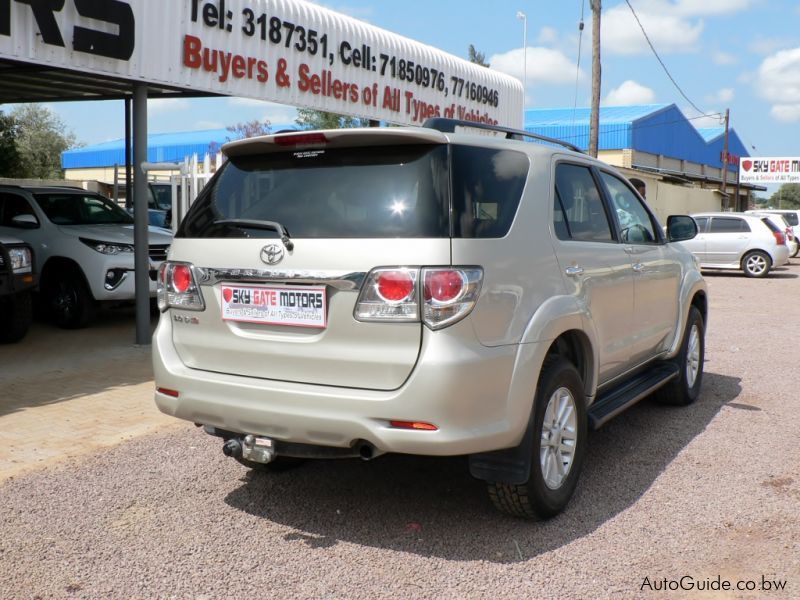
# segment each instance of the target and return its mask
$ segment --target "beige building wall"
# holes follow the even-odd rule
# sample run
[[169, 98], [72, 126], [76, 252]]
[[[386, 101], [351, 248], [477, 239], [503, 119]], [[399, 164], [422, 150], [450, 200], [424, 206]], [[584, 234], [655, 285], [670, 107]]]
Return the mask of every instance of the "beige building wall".
[[700, 212], [717, 211], [722, 210], [721, 195], [718, 191], [709, 189], [702, 189], [671, 184], [660, 180], [655, 186], [648, 185], [647, 198], [648, 204], [656, 213], [662, 224], [666, 225], [668, 216], [676, 214], [691, 214]]

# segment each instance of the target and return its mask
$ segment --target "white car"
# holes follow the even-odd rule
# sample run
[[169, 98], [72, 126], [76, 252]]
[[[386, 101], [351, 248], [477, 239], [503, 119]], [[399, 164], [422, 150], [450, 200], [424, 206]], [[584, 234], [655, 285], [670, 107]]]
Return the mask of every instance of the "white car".
[[[133, 218], [110, 200], [101, 195], [76, 188], [58, 187], [26, 187], [2, 185], [0, 189], [0, 235], [12, 235], [30, 244], [34, 251], [36, 271], [40, 274], [39, 288], [43, 306], [58, 325], [67, 328], [76, 328], [88, 325], [93, 318], [97, 301], [129, 301], [135, 299], [133, 241]], [[150, 295], [155, 297], [157, 269], [165, 259], [173, 237], [169, 231], [159, 228], [149, 227]]]
[[[782, 219], [782, 222], [787, 229], [787, 244], [790, 249], [790, 258], [795, 258], [800, 250], [800, 210], [780, 209], [765, 209], [763, 210], [748, 210], [745, 214], [751, 214], [764, 215]], [[780, 222], [775, 224], [781, 225]]]
[[773, 267], [782, 266], [788, 262], [790, 252], [786, 244], [784, 231], [765, 216], [741, 213], [721, 212], [692, 214], [698, 226], [698, 236], [682, 243], [698, 258], [702, 269], [725, 269], [742, 270], [747, 277], [765, 277]]

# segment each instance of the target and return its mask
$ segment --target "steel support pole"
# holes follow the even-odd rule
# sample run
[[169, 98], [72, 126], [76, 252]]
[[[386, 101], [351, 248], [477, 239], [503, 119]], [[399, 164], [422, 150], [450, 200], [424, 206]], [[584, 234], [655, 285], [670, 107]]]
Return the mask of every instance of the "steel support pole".
[[133, 105], [133, 120], [134, 214], [135, 299], [136, 303], [136, 345], [149, 345], [151, 340], [150, 326], [149, 295], [150, 280], [149, 275], [147, 183], [147, 176], [142, 167], [143, 163], [147, 162], [147, 88], [145, 84], [138, 84], [134, 86]]

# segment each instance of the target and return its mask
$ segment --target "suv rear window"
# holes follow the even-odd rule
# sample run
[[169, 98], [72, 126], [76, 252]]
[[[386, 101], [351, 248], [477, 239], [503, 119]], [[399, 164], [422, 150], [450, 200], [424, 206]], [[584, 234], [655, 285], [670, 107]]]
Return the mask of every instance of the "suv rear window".
[[449, 237], [447, 146], [413, 146], [373, 147], [305, 150], [235, 157], [231, 158], [193, 205], [178, 232], [178, 237], [274, 237], [275, 233], [263, 229], [214, 224], [221, 219], [237, 219], [279, 222], [294, 238], [386, 238], [397, 237], [426, 238]]
[[[457, 145], [411, 145], [407, 146], [323, 149], [233, 157], [202, 193], [181, 225], [177, 237], [223, 238], [228, 237], [275, 237], [275, 232], [262, 228], [215, 223], [231, 219], [278, 222], [295, 238], [459, 238], [497, 238], [507, 234], [518, 208], [529, 169], [529, 161], [525, 153]], [[451, 190], [453, 219], [451, 223]]]

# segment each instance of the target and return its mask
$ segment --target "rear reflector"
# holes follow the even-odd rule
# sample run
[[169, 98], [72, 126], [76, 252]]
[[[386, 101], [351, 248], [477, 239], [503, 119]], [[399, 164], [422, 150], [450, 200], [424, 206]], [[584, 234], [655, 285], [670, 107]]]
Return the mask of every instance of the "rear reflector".
[[280, 135], [274, 138], [275, 145], [291, 147], [298, 146], [305, 146], [324, 145], [327, 143], [327, 139], [323, 133], [309, 133], [305, 134], [298, 134]]
[[390, 423], [391, 427], [395, 428], [415, 430], [436, 431], [438, 430], [438, 427], [432, 424], [424, 422], [401, 421], [393, 420]]
[[169, 389], [167, 388], [157, 387], [157, 392], [171, 397], [178, 398], [179, 396], [179, 392], [175, 390]]

